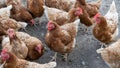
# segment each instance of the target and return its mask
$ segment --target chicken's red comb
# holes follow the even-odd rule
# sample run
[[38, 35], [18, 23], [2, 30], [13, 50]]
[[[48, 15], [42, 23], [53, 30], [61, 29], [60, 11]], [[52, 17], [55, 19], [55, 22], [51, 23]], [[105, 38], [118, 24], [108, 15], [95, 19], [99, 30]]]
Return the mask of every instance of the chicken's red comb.
[[93, 17], [95, 18], [100, 16], [100, 13], [98, 13]]
[[7, 52], [7, 49], [3, 49], [1, 53], [2, 54]]
[[83, 11], [82, 10], [82, 8], [81, 7], [77, 7], [76, 11], [77, 10]]

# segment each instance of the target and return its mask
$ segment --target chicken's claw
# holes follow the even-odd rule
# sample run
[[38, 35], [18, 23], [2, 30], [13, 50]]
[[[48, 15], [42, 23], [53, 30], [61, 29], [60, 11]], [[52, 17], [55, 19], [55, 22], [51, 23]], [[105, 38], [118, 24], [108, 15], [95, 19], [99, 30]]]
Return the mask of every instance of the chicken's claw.
[[105, 48], [109, 46], [104, 43], [100, 43], [102, 49], [103, 48], [105, 47]]
[[57, 53], [56, 51], [54, 55], [50, 61], [51, 63], [51, 61], [55, 61], [56, 63]]
[[63, 55], [63, 61], [67, 62], [68, 60], [67, 56], [68, 58], [68, 54], [67, 53]]

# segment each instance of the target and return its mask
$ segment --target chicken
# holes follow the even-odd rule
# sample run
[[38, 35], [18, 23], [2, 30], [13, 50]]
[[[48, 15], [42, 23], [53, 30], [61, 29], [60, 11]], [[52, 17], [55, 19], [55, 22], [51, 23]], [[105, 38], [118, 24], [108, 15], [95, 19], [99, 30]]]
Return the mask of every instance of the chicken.
[[21, 0], [6, 0], [6, 4], [9, 5], [11, 5], [12, 3], [13, 8], [11, 10], [11, 18], [12, 18], [18, 21], [23, 21], [31, 23], [32, 25], [36, 23], [35, 22], [33, 19], [32, 15], [28, 12], [26, 8], [23, 7], [20, 1]]
[[86, 3], [85, 0], [77, 0], [76, 4], [75, 5], [76, 8], [79, 7], [82, 9], [83, 13], [83, 15], [82, 13], [79, 17], [81, 23], [85, 25], [86, 29], [85, 28], [85, 32], [87, 32], [87, 27], [91, 26], [91, 24], [92, 26], [94, 22], [93, 17], [97, 14], [102, 1], [103, 0], [98, 0], [97, 2], [91, 3]]
[[45, 0], [45, 5], [49, 7], [55, 8], [66, 11], [67, 12], [72, 8], [74, 7], [76, 0]]
[[[63, 54], [66, 54], [64, 56], [64, 60], [67, 61], [67, 56], [72, 50], [75, 46], [76, 41], [75, 38], [77, 34], [78, 25], [80, 21], [79, 19], [77, 20], [72, 23], [70, 23], [60, 26], [56, 23], [52, 21], [48, 22], [47, 27], [48, 30], [45, 38], [46, 42], [46, 43], [50, 49], [56, 52]], [[57, 58], [56, 54], [58, 53], [55, 53], [55, 55], [52, 60], [56, 60], [56, 56]]]
[[5, 37], [2, 42], [2, 48], [4, 49], [8, 49], [8, 51], [14, 53], [18, 58], [25, 59], [26, 58], [28, 53], [28, 49], [25, 43], [18, 38], [14, 32], [14, 30], [12, 29], [8, 29], [7, 32], [9, 37]]
[[45, 13], [48, 20], [51, 20], [55, 22], [59, 25], [61, 25], [65, 24], [69, 22], [70, 23], [75, 21], [78, 17], [78, 16], [82, 14], [82, 10], [79, 8], [74, 9], [76, 8], [69, 9], [71, 10], [69, 12], [65, 12], [65, 11], [54, 8], [50, 8], [46, 6], [44, 6], [45, 10]]
[[[110, 42], [118, 40], [117, 39], [117, 38], [119, 31], [117, 26], [118, 24], [118, 13], [117, 13], [114, 1], [113, 1], [111, 5], [109, 10], [105, 16], [102, 16], [100, 13], [96, 14], [94, 18], [96, 22], [96, 24], [93, 29], [93, 34], [95, 37], [97, 39], [103, 43], [110, 43]], [[106, 44], [102, 44], [104, 45]]]
[[102, 48], [98, 49], [97, 52], [98, 53], [100, 53], [103, 59], [107, 64], [110, 68], [120, 68], [120, 61], [119, 63], [120, 59], [120, 39], [114, 43], [110, 45], [108, 46], [110, 47]]
[[4, 68], [55, 68], [57, 64], [56, 62], [51, 62], [43, 64], [39, 64], [34, 62], [27, 61], [22, 59], [17, 58], [17, 57], [14, 53], [10, 52], [9, 52], [6, 50], [2, 50], [1, 55], [1, 61], [6, 63], [4, 65], [3, 64]]
[[44, 4], [43, 0], [27, 0], [27, 10], [32, 14], [34, 18], [39, 17], [41, 17], [43, 15], [44, 11], [43, 4]]
[[17, 37], [23, 41], [26, 45], [28, 49], [28, 53], [27, 58], [29, 60], [35, 60], [41, 57], [44, 53], [44, 48], [42, 43], [38, 38], [30, 36], [29, 34], [22, 32], [15, 32]]

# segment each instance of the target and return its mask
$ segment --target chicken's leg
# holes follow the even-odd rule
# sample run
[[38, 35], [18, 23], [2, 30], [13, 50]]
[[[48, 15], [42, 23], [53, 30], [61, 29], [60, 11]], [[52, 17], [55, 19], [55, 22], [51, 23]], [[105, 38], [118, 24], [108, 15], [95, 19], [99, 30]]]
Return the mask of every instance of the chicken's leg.
[[63, 59], [66, 63], [68, 60], [68, 54], [66, 52], [63, 56]]
[[101, 44], [100, 42], [101, 48], [107, 47], [107, 45], [106, 44], [101, 42]]
[[37, 27], [35, 22], [33, 18], [32, 20], [29, 21], [33, 24], [30, 25], [35, 26], [38, 30], [38, 27]]
[[23, 31], [27, 32], [26, 28], [22, 28]]
[[56, 61], [57, 56], [57, 52], [55, 52], [55, 53], [51, 60], [49, 61]]
[[[83, 24], [82, 25], [83, 28], [82, 29], [84, 33], [87, 33], [88, 31], [88, 27]], [[80, 29], [81, 31], [81, 28]]]

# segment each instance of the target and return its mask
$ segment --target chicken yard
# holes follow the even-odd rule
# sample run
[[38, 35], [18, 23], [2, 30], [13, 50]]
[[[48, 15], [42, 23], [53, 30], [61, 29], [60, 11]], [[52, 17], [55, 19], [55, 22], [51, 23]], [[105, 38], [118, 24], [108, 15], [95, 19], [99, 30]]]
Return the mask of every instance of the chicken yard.
[[[87, 34], [84, 33], [83, 29], [80, 29], [78, 32], [78, 34], [76, 38], [77, 38], [77, 45], [70, 55], [69, 55], [68, 59], [72, 61], [67, 64], [66, 62], [61, 61], [61, 56], [59, 55], [57, 59], [57, 67], [55, 68], [109, 68], [101, 58], [99, 54], [96, 53], [96, 49], [100, 48], [100, 44], [99, 41], [96, 40], [92, 34], [91, 28], [89, 29], [89, 33]], [[44, 39], [47, 29], [46, 28], [47, 23], [46, 18], [44, 15], [40, 20], [42, 21], [41, 25], [36, 26], [40, 29], [37, 29], [34, 27], [29, 26], [26, 28], [29, 32], [28, 33], [34, 36], [38, 37], [44, 42], [45, 42]], [[54, 53], [55, 52], [51, 51], [48, 47], [47, 50], [46, 50], [44, 55], [38, 60], [37, 61], [37, 62], [42, 63], [43, 63], [47, 62], [51, 60], [51, 57], [49, 57], [54, 55]], [[110, 5], [112, 2], [112, 0], [103, 0], [102, 3], [100, 10], [100, 11], [102, 15], [106, 14], [109, 9]], [[120, 7], [120, 0], [115, 0], [116, 5], [118, 13], [119, 13], [119, 14], [120, 17], [120, 10], [119, 5]], [[87, 0], [88, 2], [95, 1], [97, 0]], [[79, 27], [82, 28], [83, 28], [83, 26], [81, 23]], [[120, 20], [119, 16], [119, 21], [120, 21]], [[120, 24], [119, 25], [120, 27]]]
[[[88, 28], [88, 32], [86, 34], [84, 31], [84, 25], [80, 23], [79, 28], [79, 30], [77, 34], [76, 41], [76, 46], [73, 50], [72, 53], [69, 54], [68, 58], [68, 62], [64, 62], [62, 59], [62, 56], [59, 54], [58, 53], [57, 60], [57, 67], [54, 68], [109, 68], [102, 58], [100, 54], [97, 54], [96, 50], [100, 48], [101, 46], [100, 42], [96, 39], [94, 37], [92, 33], [92, 28], [94, 25]], [[45, 37], [47, 30], [46, 26], [48, 21], [45, 15], [45, 14], [40, 18], [36, 18], [35, 20], [38, 24], [39, 20], [41, 23], [37, 25], [36, 26], [36, 27], [29, 25], [26, 27], [27, 32], [26, 30], [26, 32], [32, 36], [34, 36], [38, 38], [42, 41], [45, 46], [45, 52], [43, 56], [38, 59], [40, 60], [35, 60], [35, 62], [42, 63], [46, 63], [50, 61], [52, 56], [53, 56], [55, 52], [49, 49], [46, 44], [45, 41]], [[103, 15], [105, 15], [109, 9], [110, 8], [110, 4], [111, 4], [113, 0], [102, 0], [102, 3], [100, 9], [100, 13]], [[119, 15], [119, 21], [120, 23], [120, 0], [114, 0], [115, 2], [115, 6], [116, 4], [117, 11]], [[98, 0], [86, 0], [87, 2], [96, 1]], [[120, 28], [120, 24], [119, 22], [118, 24], [119, 30]], [[120, 39], [120, 34], [119, 37]], [[23, 1], [25, 0], [21, 0]]]

